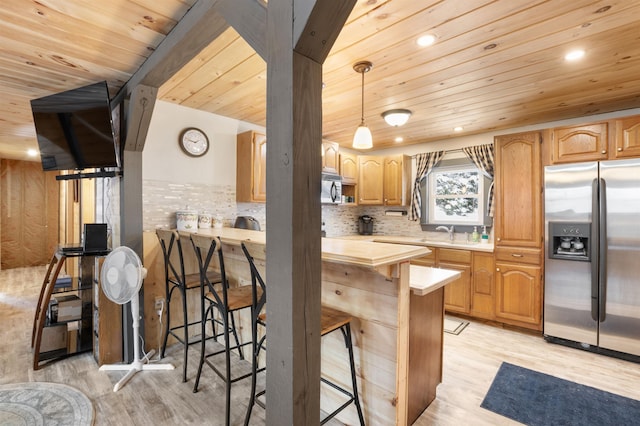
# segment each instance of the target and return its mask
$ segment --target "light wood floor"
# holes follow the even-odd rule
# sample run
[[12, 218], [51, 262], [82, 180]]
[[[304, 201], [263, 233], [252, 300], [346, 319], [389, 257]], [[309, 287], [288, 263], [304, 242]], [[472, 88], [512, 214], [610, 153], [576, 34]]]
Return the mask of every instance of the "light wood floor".
[[[93, 401], [96, 412], [96, 425], [119, 425], [128, 424], [156, 426], [167, 425], [222, 425], [224, 420], [222, 384], [210, 369], [205, 367], [199, 393], [192, 393], [197, 361], [197, 350], [190, 351], [188, 383], [181, 383], [182, 352], [179, 346], [171, 347], [165, 361], [176, 365], [176, 370], [166, 372], [152, 371], [140, 372], [117, 393], [112, 392], [113, 385], [123, 373], [101, 373], [91, 355], [86, 353], [55, 362], [33, 372], [30, 344], [33, 317], [44, 267], [0, 270], [0, 322], [4, 344], [0, 346], [0, 384], [30, 381], [48, 381], [68, 384], [81, 390]], [[547, 343], [538, 336], [476, 322], [472, 322], [459, 336], [445, 334], [443, 383], [439, 386], [436, 400], [414, 425], [508, 425], [516, 423], [479, 407], [502, 361], [529, 368], [640, 400], [640, 365], [557, 345]], [[243, 423], [249, 384], [240, 382], [233, 387], [232, 420], [234, 425]], [[258, 407], [254, 409], [251, 425], [264, 425], [264, 411]]]

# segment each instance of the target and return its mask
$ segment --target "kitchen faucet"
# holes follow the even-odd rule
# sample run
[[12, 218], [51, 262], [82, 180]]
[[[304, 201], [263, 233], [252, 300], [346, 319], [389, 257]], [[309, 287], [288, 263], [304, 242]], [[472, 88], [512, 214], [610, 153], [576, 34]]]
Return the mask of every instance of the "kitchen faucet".
[[436, 231], [442, 230], [448, 232], [450, 242], [453, 243], [454, 241], [454, 227], [452, 224], [450, 228], [448, 228], [445, 226], [438, 226], [436, 229]]

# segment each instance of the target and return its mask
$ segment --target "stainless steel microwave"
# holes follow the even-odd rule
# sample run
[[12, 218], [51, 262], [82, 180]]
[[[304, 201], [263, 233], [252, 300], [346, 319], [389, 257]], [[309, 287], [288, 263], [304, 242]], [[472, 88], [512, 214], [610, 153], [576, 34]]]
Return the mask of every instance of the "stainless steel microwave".
[[321, 203], [328, 204], [340, 204], [342, 201], [342, 187], [341, 176], [333, 174], [326, 174], [322, 173]]

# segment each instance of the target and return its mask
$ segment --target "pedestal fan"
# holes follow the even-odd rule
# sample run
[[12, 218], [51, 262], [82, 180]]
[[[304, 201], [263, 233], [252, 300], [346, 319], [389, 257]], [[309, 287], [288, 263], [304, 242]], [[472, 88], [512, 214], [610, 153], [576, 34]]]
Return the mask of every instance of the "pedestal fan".
[[106, 258], [101, 269], [101, 287], [106, 297], [115, 303], [122, 305], [130, 301], [133, 321], [134, 361], [130, 364], [114, 364], [101, 366], [99, 371], [128, 370], [127, 374], [113, 387], [115, 393], [137, 372], [143, 370], [170, 370], [175, 368], [170, 364], [145, 364], [145, 361], [153, 355], [153, 350], [144, 361], [140, 359], [139, 316], [139, 305], [138, 294], [147, 271], [142, 265], [139, 257], [133, 250], [125, 246], [115, 248]]

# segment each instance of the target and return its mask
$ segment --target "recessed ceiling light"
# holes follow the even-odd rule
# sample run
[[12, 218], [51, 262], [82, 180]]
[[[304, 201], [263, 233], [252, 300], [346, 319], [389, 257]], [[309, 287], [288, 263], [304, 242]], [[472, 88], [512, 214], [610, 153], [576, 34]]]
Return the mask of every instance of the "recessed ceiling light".
[[455, 127], [453, 130], [456, 132], [460, 132], [464, 130], [463, 127], [459, 126]]
[[27, 151], [27, 155], [31, 157], [33, 157], [37, 156], [38, 152], [38, 151], [34, 149], [30, 149]]
[[430, 45], [434, 44], [436, 40], [436, 36], [432, 34], [425, 34], [427, 35], [420, 36], [417, 40], [417, 44], [422, 47], [430, 46]]
[[574, 61], [580, 59], [585, 56], [585, 51], [583, 50], [577, 49], [579, 50], [575, 50], [571, 51], [565, 55], [565, 60], [570, 61]]
[[394, 139], [396, 143], [400, 143], [404, 141], [403, 137], [397, 137]]

